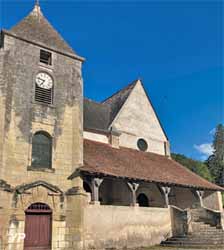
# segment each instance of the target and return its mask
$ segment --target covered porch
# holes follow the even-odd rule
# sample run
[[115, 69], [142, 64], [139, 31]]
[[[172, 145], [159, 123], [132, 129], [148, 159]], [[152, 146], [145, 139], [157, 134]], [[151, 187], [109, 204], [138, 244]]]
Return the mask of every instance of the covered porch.
[[111, 246], [117, 249], [128, 247], [132, 248], [141, 246], [142, 247], [153, 245], [157, 245], [169, 238], [173, 236], [185, 235], [191, 232], [195, 214], [199, 211], [203, 219], [213, 225], [224, 229], [223, 213], [220, 196], [220, 192], [200, 189], [183, 187], [175, 185], [166, 186], [161, 183], [148, 182], [140, 180], [131, 180], [127, 178], [117, 178], [110, 176], [91, 175], [83, 174], [83, 188], [87, 195], [87, 203], [84, 209], [84, 225], [85, 245], [86, 249], [91, 249], [91, 247], [96, 246], [100, 249], [106, 249]]
[[83, 180], [83, 188], [87, 197], [83, 220], [86, 249], [96, 246], [100, 249], [111, 247], [115, 248], [148, 246], [158, 244], [173, 235], [184, 234], [190, 230], [191, 222], [191, 211], [195, 209], [203, 209], [203, 216], [212, 221], [214, 221], [222, 227], [224, 224], [221, 215], [223, 211], [221, 195], [222, 188], [203, 179], [171, 159], [165, 156], [142, 152], [136, 150], [125, 148], [114, 148], [110, 145], [92, 141], [85, 140], [84, 145], [84, 165], [78, 170]]
[[83, 174], [83, 188], [88, 194], [90, 203], [93, 204], [105, 205], [122, 206], [129, 206], [152, 207], [165, 208], [169, 206], [174, 206], [184, 210], [185, 209], [193, 209], [203, 207], [214, 210], [222, 211], [222, 204], [220, 192], [212, 190], [207, 190], [200, 188], [193, 188], [175, 185], [166, 185], [163, 183], [159, 183], [136, 180], [131, 180], [127, 178], [118, 178], [110, 176], [104, 176]]

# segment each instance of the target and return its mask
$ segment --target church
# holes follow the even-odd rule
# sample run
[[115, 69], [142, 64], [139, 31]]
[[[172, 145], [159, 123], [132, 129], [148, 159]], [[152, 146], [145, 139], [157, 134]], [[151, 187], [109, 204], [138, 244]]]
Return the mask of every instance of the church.
[[224, 230], [223, 207], [221, 193], [224, 189], [198, 176], [171, 159], [169, 139], [165, 132], [141, 80], [137, 79], [101, 102], [96, 102], [83, 97], [83, 87], [82, 69], [85, 59], [73, 50], [45, 18], [37, 2], [33, 9], [24, 19], [8, 30], [2, 29], [0, 43], [0, 250], [87, 250], [126, 249], [161, 244], [172, 243], [172, 237], [183, 236], [207, 227], [213, 229], [223, 240]]

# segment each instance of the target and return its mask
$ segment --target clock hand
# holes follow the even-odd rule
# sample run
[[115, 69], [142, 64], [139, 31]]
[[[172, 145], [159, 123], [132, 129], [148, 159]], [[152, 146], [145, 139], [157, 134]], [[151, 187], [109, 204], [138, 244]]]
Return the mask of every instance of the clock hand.
[[43, 86], [45, 81], [44, 79], [39, 79], [42, 81], [40, 85], [41, 86]]
[[41, 84], [45, 81], [41, 78], [39, 76], [37, 79], [41, 81]]
[[43, 86], [45, 82], [45, 80], [43, 80], [42, 85]]

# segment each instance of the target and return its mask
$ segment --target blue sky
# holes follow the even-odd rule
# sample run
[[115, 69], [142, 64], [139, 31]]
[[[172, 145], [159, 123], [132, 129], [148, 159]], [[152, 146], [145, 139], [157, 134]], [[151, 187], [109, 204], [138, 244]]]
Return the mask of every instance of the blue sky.
[[[223, 44], [224, 40], [223, 27], [223, 1], [208, 1], [164, 1], [77, 1], [73, 0], [67, 1], [40, 0], [42, 10], [47, 18], [79, 55], [83, 56], [87, 59], [83, 68], [85, 96], [98, 101], [102, 100], [137, 78], [141, 78], [147, 90], [170, 140], [173, 152], [178, 152], [197, 159], [205, 159], [207, 154], [211, 151], [210, 144], [212, 140], [212, 129], [219, 123], [224, 123], [224, 61]], [[27, 0], [7, 1], [0, 0], [0, 27], [9, 28], [23, 18], [32, 8], [34, 1]]]

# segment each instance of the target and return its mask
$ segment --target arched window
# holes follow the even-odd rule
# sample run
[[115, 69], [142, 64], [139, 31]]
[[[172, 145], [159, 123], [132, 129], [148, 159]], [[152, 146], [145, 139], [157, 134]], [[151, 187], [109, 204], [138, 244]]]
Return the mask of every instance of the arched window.
[[142, 193], [138, 195], [137, 200], [138, 203], [140, 207], [149, 207], [149, 202], [148, 197], [144, 194]]
[[52, 140], [51, 136], [47, 133], [42, 131], [35, 133], [32, 139], [32, 164], [30, 164], [34, 167], [45, 168], [51, 168], [52, 162]]

